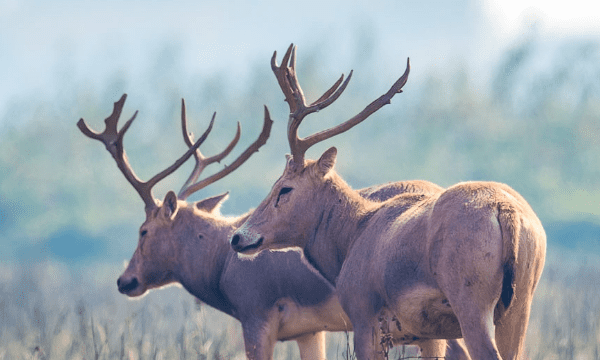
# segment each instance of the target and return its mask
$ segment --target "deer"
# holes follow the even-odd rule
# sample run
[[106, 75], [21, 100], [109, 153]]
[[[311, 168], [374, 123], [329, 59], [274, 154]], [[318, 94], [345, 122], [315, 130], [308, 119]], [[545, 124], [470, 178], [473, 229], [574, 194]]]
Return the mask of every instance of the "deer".
[[410, 69], [409, 58], [404, 73], [387, 92], [372, 102], [359, 113], [341, 124], [303, 138], [298, 137], [298, 128], [305, 116], [330, 106], [345, 89], [353, 73], [344, 81], [344, 75], [315, 102], [307, 104], [296, 73], [296, 47], [292, 44], [284, 55], [281, 66], [277, 64], [277, 51], [271, 57], [271, 66], [290, 110], [287, 133], [291, 154], [286, 156], [285, 170], [266, 197], [230, 239], [231, 248], [240, 253], [250, 255], [265, 249], [278, 249], [293, 246], [302, 248], [308, 260], [335, 287], [338, 298], [353, 327], [356, 356], [361, 360], [382, 358], [384, 354], [379, 328], [382, 321], [388, 323], [393, 344], [414, 344], [420, 346], [422, 358], [444, 358], [448, 339], [463, 339], [471, 359], [519, 359], [522, 355], [533, 295], [545, 262], [546, 236], [540, 220], [525, 199], [507, 184], [479, 181], [461, 182], [432, 194], [404, 193], [378, 203], [360, 196], [334, 170], [338, 149], [330, 146], [317, 160], [305, 159], [305, 153], [311, 146], [352, 128], [391, 101], [407, 82]]
[[[208, 137], [215, 120], [215, 114], [203, 135], [194, 143], [193, 133], [188, 133], [185, 103], [182, 99], [181, 123], [184, 141], [189, 149], [175, 164], [145, 183], [138, 178], [129, 164], [123, 145], [123, 137], [137, 113], [118, 131], [117, 124], [126, 99], [124, 94], [114, 105], [113, 113], [105, 120], [106, 128], [103, 133], [95, 133], [81, 118], [77, 125], [86, 136], [101, 141], [114, 158], [118, 167], [141, 197], [145, 204], [146, 220], [140, 227], [138, 245], [127, 267], [117, 282], [119, 292], [130, 297], [140, 297], [150, 290], [177, 283], [202, 302], [239, 320], [242, 324], [246, 355], [250, 359], [272, 359], [276, 341], [296, 340], [302, 359], [325, 359], [325, 331], [351, 331], [351, 325], [335, 296], [334, 287], [308, 263], [302, 252], [297, 250], [264, 252], [252, 258], [239, 256], [229, 245], [228, 239], [253, 211], [234, 217], [226, 217], [220, 214], [220, 207], [228, 197], [228, 192], [191, 203], [187, 202], [188, 197], [234, 171], [265, 143], [269, 135], [272, 122], [266, 107], [263, 129], [258, 139], [230, 165], [208, 178], [198, 180], [205, 168], [224, 159], [235, 147], [241, 135], [239, 122], [235, 137], [221, 153], [210, 157], [204, 156], [198, 148]], [[374, 186], [361, 190], [361, 195], [376, 201], [381, 201], [401, 193], [433, 193], [442, 190], [438, 185], [424, 181], [392, 183]], [[170, 190], [162, 201], [154, 198], [151, 187], [176, 170], [191, 155], [196, 163], [191, 174], [177, 195]]]

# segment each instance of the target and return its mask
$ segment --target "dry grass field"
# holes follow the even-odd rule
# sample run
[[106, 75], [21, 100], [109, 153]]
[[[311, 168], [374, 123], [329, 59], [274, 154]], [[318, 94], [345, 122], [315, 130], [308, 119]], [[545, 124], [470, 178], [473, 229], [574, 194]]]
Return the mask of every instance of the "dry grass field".
[[[114, 282], [120, 269], [116, 266], [98, 266], [72, 270], [50, 262], [16, 267], [3, 266], [0, 273], [0, 359], [244, 359], [240, 325], [237, 321], [204, 305], [200, 305], [184, 290], [175, 286], [153, 291], [140, 299], [130, 300], [118, 293]], [[529, 358], [533, 360], [550, 359], [600, 359], [600, 263], [596, 256], [579, 254], [567, 255], [562, 251], [550, 251], [546, 268], [534, 302], [527, 342]], [[352, 350], [347, 346], [352, 334], [328, 334], [328, 359], [352, 359]], [[275, 359], [299, 359], [299, 354], [294, 342], [278, 343], [275, 352]], [[395, 348], [390, 357], [394, 359], [413, 358], [417, 352], [413, 347]]]

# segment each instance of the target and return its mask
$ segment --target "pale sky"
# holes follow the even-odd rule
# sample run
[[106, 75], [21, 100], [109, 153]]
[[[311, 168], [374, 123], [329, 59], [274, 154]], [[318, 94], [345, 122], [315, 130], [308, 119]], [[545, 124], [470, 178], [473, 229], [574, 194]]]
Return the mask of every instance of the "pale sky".
[[482, 8], [486, 17], [490, 19], [498, 36], [509, 37], [517, 36], [521, 32], [523, 27], [537, 22], [540, 31], [546, 36], [566, 37], [571, 36], [600, 36], [600, 3], [595, 1], [583, 0], [558, 1], [554, 0], [531, 0], [509, 1], [486, 0], [483, 4]]
[[225, 69], [238, 79], [248, 78], [258, 61], [264, 61], [266, 67], [273, 50], [283, 52], [290, 42], [298, 44], [299, 50], [322, 46], [326, 51], [323, 62], [336, 73], [359, 69], [362, 65], [354, 50], [361, 35], [372, 34], [364, 40], [372, 41], [377, 57], [369, 70], [394, 73], [410, 55], [413, 68], [412, 78], [417, 80], [433, 69], [443, 71], [458, 62], [466, 62], [475, 74], [485, 80], [487, 68], [493, 67], [504, 50], [533, 32], [545, 41], [563, 41], [572, 37], [585, 37], [600, 40], [600, 10], [595, 2], [583, 0], [559, 1], [507, 1], [485, 0], [433, 1], [359, 0], [349, 3], [345, 1], [306, 0], [300, 3], [269, 0], [257, 1], [158, 1], [125, 0], [81, 1], [0, 0], [0, 120], [3, 116], [8, 104], [17, 99], [55, 94], [59, 91], [60, 77], [67, 73], [72, 77], [88, 81], [101, 90], [103, 82], [117, 71], [125, 71], [133, 78], [141, 78], [154, 57], [167, 42], [176, 42], [183, 50], [184, 71], [191, 75], [200, 75]]

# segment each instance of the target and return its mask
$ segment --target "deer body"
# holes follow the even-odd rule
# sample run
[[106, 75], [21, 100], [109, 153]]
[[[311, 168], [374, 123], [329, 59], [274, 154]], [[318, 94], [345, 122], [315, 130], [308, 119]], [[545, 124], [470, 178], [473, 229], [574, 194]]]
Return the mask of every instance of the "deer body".
[[[499, 350], [505, 359], [516, 359], [521, 352], [533, 293], [543, 267], [545, 254], [545, 234], [539, 221], [529, 206], [514, 190], [503, 184], [482, 182], [462, 183], [435, 194], [401, 194], [382, 203], [368, 201], [349, 188], [331, 168], [323, 175], [317, 162], [312, 162], [301, 175], [289, 169], [275, 185], [270, 195], [257, 209], [252, 217], [236, 232], [245, 243], [237, 243], [241, 248], [261, 239], [263, 246], [275, 248], [294, 245], [303, 247], [307, 255], [328, 280], [334, 283], [342, 306], [352, 322], [355, 334], [355, 349], [360, 360], [380, 357], [379, 339], [373, 337], [373, 329], [378, 329], [381, 318], [393, 317], [392, 335], [396, 344], [415, 344], [421, 346], [424, 356], [445, 356], [446, 339], [464, 338], [473, 359], [500, 359]], [[285, 193], [286, 199], [279, 195], [280, 189], [289, 187], [295, 190]]]
[[317, 102], [307, 105], [295, 73], [295, 48], [291, 45], [279, 67], [272, 57], [272, 68], [289, 105], [288, 139], [291, 150], [284, 173], [276, 182], [268, 196], [230, 239], [231, 246], [238, 252], [251, 254], [265, 248], [302, 247], [311, 262], [335, 287], [340, 302], [353, 325], [355, 350], [359, 360], [383, 358], [389, 343], [420, 345], [423, 358], [440, 358], [445, 356], [448, 339], [463, 338], [471, 359], [519, 359], [522, 354], [533, 294], [542, 272], [546, 249], [546, 237], [541, 223], [527, 202], [507, 185], [491, 182], [466, 182], [432, 193], [403, 193], [379, 203], [365, 199], [347, 185], [334, 170], [337, 150], [333, 147], [324, 152], [318, 160], [306, 160], [304, 156], [308, 147], [354, 127], [390, 101], [402, 89], [408, 78], [409, 66], [388, 92], [370, 104], [360, 113], [338, 126], [301, 138], [297, 134], [298, 127], [305, 116], [329, 106], [344, 90], [350, 77], [342, 84], [343, 76]]
[[174, 282], [180, 283], [187, 291], [208, 305], [241, 320], [247, 356], [251, 359], [271, 359], [276, 341], [297, 340], [301, 354], [314, 352], [321, 360], [325, 353], [325, 330], [334, 331], [351, 330], [349, 323], [335, 296], [333, 286], [308, 264], [300, 251], [286, 251], [266, 252], [253, 258], [240, 256], [231, 249], [227, 240], [248, 215], [232, 218], [222, 217], [216, 209], [202, 209], [202, 203], [190, 204], [184, 201], [177, 201], [175, 217], [165, 216], [172, 210], [165, 210], [162, 204], [139, 229], [143, 234], [127, 269], [119, 279], [119, 291], [129, 296], [141, 295], [147, 291]]

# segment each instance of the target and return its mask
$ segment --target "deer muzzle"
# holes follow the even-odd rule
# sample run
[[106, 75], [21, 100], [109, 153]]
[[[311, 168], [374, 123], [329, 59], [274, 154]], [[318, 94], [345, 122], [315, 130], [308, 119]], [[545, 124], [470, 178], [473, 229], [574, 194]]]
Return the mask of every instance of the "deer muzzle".
[[117, 284], [119, 292], [126, 295], [131, 296], [135, 296], [140, 294], [135, 294], [135, 292], [138, 288], [140, 284], [137, 278], [138, 277], [128, 277], [122, 276], [117, 280]]
[[238, 230], [230, 239], [230, 244], [233, 250], [240, 253], [247, 254], [253, 254], [257, 252], [263, 244], [264, 238], [258, 234], [253, 234], [246, 232]]

